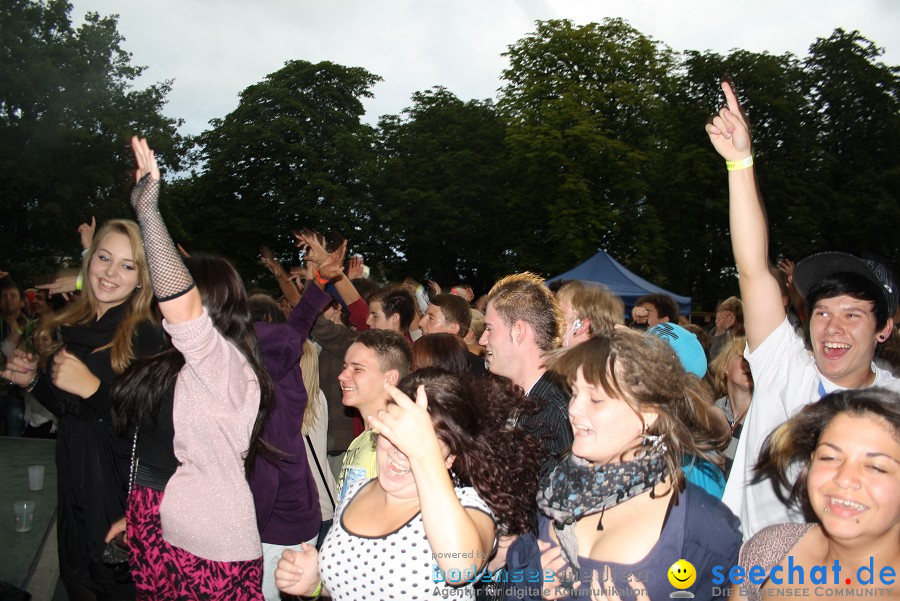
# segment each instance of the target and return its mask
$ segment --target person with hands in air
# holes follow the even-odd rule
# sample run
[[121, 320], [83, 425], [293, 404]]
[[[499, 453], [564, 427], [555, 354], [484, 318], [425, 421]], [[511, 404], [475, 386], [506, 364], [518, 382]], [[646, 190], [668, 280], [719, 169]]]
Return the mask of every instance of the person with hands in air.
[[900, 381], [872, 363], [877, 347], [890, 337], [899, 294], [890, 267], [876, 260], [838, 252], [819, 252], [796, 263], [792, 281], [805, 300], [810, 317], [809, 336], [812, 356], [789, 322], [779, 282], [770, 270], [767, 218], [755, 178], [752, 142], [748, 122], [728, 81], [722, 83], [726, 104], [705, 127], [714, 148], [725, 159], [728, 175], [730, 232], [743, 305], [747, 347], [745, 353], [754, 377], [754, 399], [746, 418], [723, 500], [741, 519], [745, 540], [767, 525], [785, 522], [803, 522], [803, 516], [783, 503], [770, 481], [753, 478], [753, 467], [766, 435], [806, 405], [835, 390], [881, 386], [900, 392]]
[[262, 551], [253, 498], [245, 475], [252, 472], [258, 456], [278, 451], [265, 446], [260, 436], [273, 393], [273, 385], [264, 367], [249, 312], [246, 293], [237, 271], [225, 259], [196, 255], [183, 260], [169, 234], [158, 208], [160, 177], [154, 154], [145, 140], [134, 137], [131, 142], [138, 168], [131, 198], [141, 229], [151, 281], [173, 349], [136, 363], [115, 385], [112, 392], [116, 425], [123, 430], [136, 430], [136, 466], [126, 517], [109, 527], [108, 541], [126, 530], [132, 571], [140, 599], [205, 599], [261, 601]]
[[[157, 353], [165, 347], [165, 339], [152, 314], [153, 295], [145, 252], [137, 223], [112, 219], [99, 228], [82, 260], [83, 289], [81, 296], [41, 324], [37, 336], [53, 342], [47, 347], [41, 370], [36, 356], [19, 350], [0, 375], [31, 391], [36, 399], [59, 418], [56, 457], [58, 468], [58, 540], [60, 576], [70, 599], [133, 599], [136, 593], [132, 582], [121, 582], [114, 569], [101, 562], [109, 524], [123, 515], [126, 499], [128, 466], [133, 441], [116, 433], [112, 423], [110, 389], [136, 359]], [[61, 290], [74, 290], [74, 276]]]
[[[283, 550], [287, 548], [298, 548], [303, 541], [316, 543], [322, 520], [314, 477], [309, 465], [301, 427], [310, 397], [318, 390], [307, 391], [299, 362], [312, 325], [320, 311], [329, 303], [330, 297], [322, 291], [322, 283], [309, 287], [285, 321], [269, 296], [261, 295], [273, 305], [266, 311], [264, 303], [254, 295], [250, 300], [263, 361], [274, 385], [274, 408], [263, 430], [262, 438], [269, 447], [279, 450], [274, 457], [258, 455], [253, 471], [247, 476], [255, 501], [256, 515], [264, 553], [263, 594], [268, 601], [278, 601], [280, 597], [274, 582], [274, 570]], [[336, 278], [341, 272], [346, 247], [343, 243], [335, 252], [326, 256], [318, 268], [319, 279]]]
[[355, 483], [337, 509], [334, 523], [318, 554], [306, 544], [301, 552], [286, 551], [279, 563], [275, 581], [284, 593], [312, 596], [325, 592], [335, 599], [384, 599], [388, 591], [405, 600], [430, 599], [439, 596], [475, 599], [473, 584], [477, 580], [496, 541], [495, 519], [515, 534], [533, 530], [534, 490], [533, 477], [545, 454], [537, 440], [521, 436], [498, 420], [508, 389], [498, 382], [465, 380], [437, 368], [426, 368], [404, 378], [397, 387], [386, 387], [393, 401], [370, 418], [371, 426], [379, 432], [376, 448], [378, 477]]

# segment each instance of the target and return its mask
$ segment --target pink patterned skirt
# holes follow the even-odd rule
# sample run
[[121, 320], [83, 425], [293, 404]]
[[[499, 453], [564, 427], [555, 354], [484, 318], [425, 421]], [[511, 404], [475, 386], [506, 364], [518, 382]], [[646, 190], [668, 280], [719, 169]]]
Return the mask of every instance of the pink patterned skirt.
[[263, 559], [231, 562], [214, 561], [200, 558], [163, 540], [159, 508], [165, 493], [141, 486], [134, 486], [130, 494], [127, 512], [128, 534], [132, 575], [138, 591], [138, 601], [178, 601], [182, 600], [199, 601], [263, 601], [261, 587]]

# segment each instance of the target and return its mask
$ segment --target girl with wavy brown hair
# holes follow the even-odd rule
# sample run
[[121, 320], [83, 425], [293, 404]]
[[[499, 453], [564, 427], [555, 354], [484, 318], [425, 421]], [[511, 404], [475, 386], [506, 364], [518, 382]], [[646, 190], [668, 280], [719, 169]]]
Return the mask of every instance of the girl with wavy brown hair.
[[509, 573], [530, 568], [555, 575], [536, 596], [523, 583], [515, 593], [516, 598], [569, 598], [577, 594], [576, 589], [590, 587], [594, 599], [647, 596], [652, 599], [665, 598], [674, 590], [666, 574], [674, 562], [684, 558], [696, 568], [697, 583], [690, 587], [696, 599], [711, 599], [708, 575], [715, 564], [733, 565], [741, 541], [737, 520], [722, 503], [685, 479], [680, 462], [687, 454], [720, 464], [715, 452], [722, 445], [713, 425], [711, 391], [684, 370], [668, 344], [657, 338], [618, 328], [610, 337], [595, 337], [553, 358], [548, 367], [567, 380], [572, 390], [567, 414], [575, 437], [570, 453], [540, 479], [538, 501], [541, 514], [537, 544], [524, 537], [512, 545], [508, 554]]

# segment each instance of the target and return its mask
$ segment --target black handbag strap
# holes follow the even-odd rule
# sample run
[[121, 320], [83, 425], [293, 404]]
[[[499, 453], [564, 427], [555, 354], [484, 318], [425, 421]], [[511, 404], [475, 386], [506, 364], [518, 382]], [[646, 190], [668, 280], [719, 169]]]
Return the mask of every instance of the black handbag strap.
[[334, 509], [336, 508], [336, 504], [326, 478], [319, 460], [316, 453], [309, 435], [307, 434], [305, 437], [322, 481], [323, 483], [333, 508]]

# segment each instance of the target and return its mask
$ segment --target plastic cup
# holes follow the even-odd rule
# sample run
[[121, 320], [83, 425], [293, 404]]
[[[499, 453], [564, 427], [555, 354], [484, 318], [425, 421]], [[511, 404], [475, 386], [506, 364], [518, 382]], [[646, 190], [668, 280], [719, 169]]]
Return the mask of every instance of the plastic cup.
[[34, 491], [42, 490], [44, 482], [45, 465], [33, 465], [28, 467], [29, 486], [29, 490]]
[[31, 530], [33, 525], [34, 513], [36, 503], [33, 501], [21, 501], [13, 503], [15, 519], [15, 532], [27, 532]]

